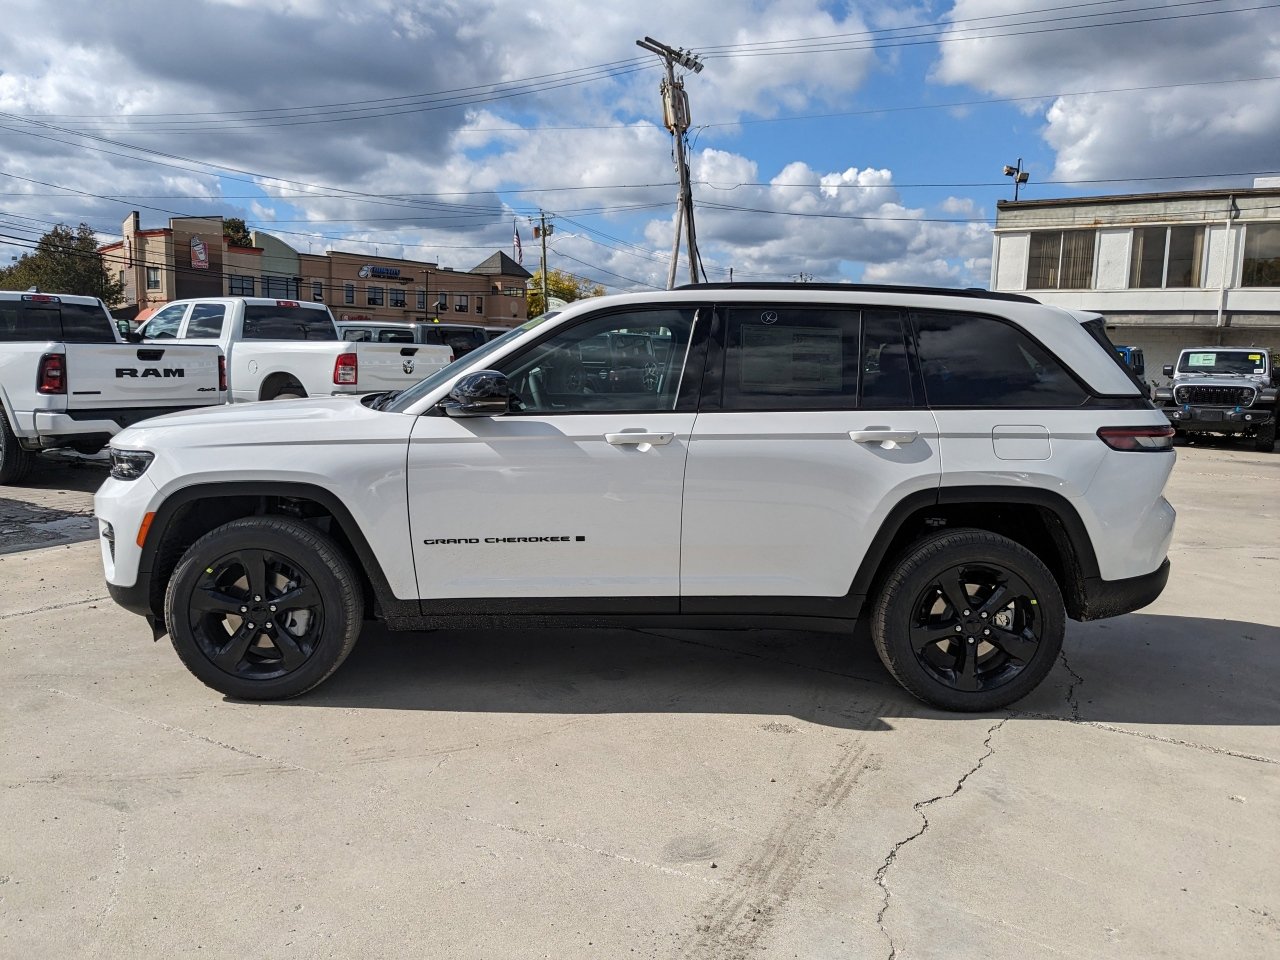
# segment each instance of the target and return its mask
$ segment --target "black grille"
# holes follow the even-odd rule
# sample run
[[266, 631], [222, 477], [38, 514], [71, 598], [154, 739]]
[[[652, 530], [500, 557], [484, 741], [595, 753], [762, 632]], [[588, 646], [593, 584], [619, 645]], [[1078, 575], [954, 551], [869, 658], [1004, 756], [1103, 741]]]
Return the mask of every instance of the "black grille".
[[1255, 390], [1250, 387], [1220, 386], [1180, 386], [1175, 389], [1175, 402], [1181, 404], [1235, 406], [1250, 406], [1255, 398]]

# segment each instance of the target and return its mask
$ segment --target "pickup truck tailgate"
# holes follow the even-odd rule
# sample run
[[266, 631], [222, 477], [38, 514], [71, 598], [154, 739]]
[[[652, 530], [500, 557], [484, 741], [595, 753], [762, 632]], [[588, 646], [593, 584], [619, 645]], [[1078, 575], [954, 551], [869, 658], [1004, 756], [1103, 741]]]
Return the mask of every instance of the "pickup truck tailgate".
[[188, 407], [221, 403], [226, 397], [219, 391], [219, 348], [208, 346], [157, 344], [69, 343], [65, 345], [66, 361], [67, 410], [74, 410]]
[[346, 351], [357, 355], [358, 380], [350, 392], [366, 393], [406, 388], [435, 372], [452, 361], [452, 352], [448, 347], [409, 343], [348, 342], [344, 346]]

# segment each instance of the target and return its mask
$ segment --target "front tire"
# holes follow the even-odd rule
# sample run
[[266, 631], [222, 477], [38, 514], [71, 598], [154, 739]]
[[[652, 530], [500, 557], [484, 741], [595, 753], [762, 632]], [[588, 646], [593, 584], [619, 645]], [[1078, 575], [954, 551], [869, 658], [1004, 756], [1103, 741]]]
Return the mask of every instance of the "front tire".
[[1260, 427], [1254, 438], [1254, 447], [1256, 451], [1261, 452], [1270, 453], [1274, 450], [1276, 438], [1276, 422], [1274, 418], [1268, 425]]
[[359, 580], [342, 550], [327, 535], [299, 521], [277, 517], [250, 517], [229, 522], [196, 541], [181, 559], [167, 587], [164, 618], [176, 653], [191, 672], [206, 685], [230, 697], [247, 700], [279, 700], [299, 696], [327, 679], [349, 655], [362, 627], [363, 599]]
[[886, 579], [873, 607], [871, 629], [877, 652], [888, 670], [901, 685], [919, 699], [951, 711], [988, 711], [1005, 707], [1031, 692], [1050, 671], [1060, 650], [1065, 629], [1065, 607], [1056, 581], [1044, 563], [1027, 549], [1003, 536], [977, 529], [961, 529], [934, 535], [910, 545]]
[[4, 411], [0, 409], [0, 484], [17, 484], [26, 479], [35, 463], [35, 454], [31, 451], [23, 449], [11, 427]]

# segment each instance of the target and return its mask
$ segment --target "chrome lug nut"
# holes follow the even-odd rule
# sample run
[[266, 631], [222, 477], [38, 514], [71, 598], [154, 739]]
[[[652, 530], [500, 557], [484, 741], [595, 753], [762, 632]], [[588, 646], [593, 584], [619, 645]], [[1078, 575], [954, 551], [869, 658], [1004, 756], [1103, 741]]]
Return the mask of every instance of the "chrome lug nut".
[[972, 637], [967, 637], [969, 638], [966, 638], [968, 643], [970, 644], [974, 644], [976, 640]]
[[269, 608], [270, 612], [274, 613], [278, 610], [277, 609], [276, 605], [272, 604]]
[[985, 636], [989, 636], [992, 630], [988, 629], [984, 629], [983, 631], [983, 635]]
[[959, 633], [962, 632], [962, 627], [958, 625], [954, 628], [955, 632]]
[[240, 609], [240, 613], [246, 613], [247, 611], [247, 606], [241, 606]]
[[980, 613], [980, 617], [983, 619], [987, 619], [989, 615], [988, 613], [984, 611], [984, 612]]
[[971, 613], [971, 611], [967, 609], [963, 611], [963, 615], [968, 617]]
[[256, 603], [257, 602], [261, 602], [262, 598], [261, 596], [255, 595], [254, 599]]
[[247, 628], [251, 630], [255, 629], [255, 624], [251, 622], [247, 623]]

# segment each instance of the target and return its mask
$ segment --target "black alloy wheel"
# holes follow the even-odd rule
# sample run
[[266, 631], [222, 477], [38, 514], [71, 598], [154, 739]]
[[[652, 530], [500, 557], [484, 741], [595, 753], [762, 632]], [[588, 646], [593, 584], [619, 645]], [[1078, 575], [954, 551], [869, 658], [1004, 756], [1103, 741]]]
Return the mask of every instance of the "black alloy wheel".
[[342, 550], [329, 537], [307, 524], [283, 517], [254, 517], [233, 521], [200, 538], [186, 553], [170, 580], [165, 603], [166, 623], [176, 651], [191, 672], [208, 685], [231, 697], [257, 700], [284, 699], [301, 694], [326, 679], [350, 653], [361, 627], [363, 604], [359, 582]]
[[871, 627], [878, 654], [892, 674], [913, 696], [949, 710], [984, 711], [1004, 707], [1026, 695], [1049, 673], [1060, 650], [1065, 628], [1066, 611], [1058, 584], [1044, 563], [1026, 548], [1005, 537], [984, 530], [960, 529], [932, 535], [911, 545], [892, 568], [874, 602]]

